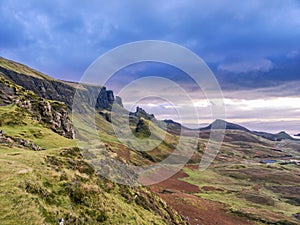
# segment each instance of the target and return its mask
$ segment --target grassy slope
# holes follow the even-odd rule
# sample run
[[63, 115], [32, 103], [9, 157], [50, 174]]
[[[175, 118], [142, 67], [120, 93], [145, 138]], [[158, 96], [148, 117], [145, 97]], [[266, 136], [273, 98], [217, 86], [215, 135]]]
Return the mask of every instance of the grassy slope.
[[[272, 155], [277, 156], [284, 155], [286, 153], [274, 152], [273, 147], [274, 143], [243, 132], [235, 131], [228, 135], [228, 140], [222, 144], [222, 148], [214, 163], [210, 168], [203, 172], [186, 168], [184, 171], [188, 176], [183, 181], [199, 186], [200, 189], [206, 186], [215, 188], [217, 190], [203, 191], [200, 193], [195, 193], [196, 196], [207, 199], [224, 203], [227, 207], [229, 213], [233, 213], [261, 223], [270, 222], [277, 222], [283, 224], [295, 224], [296, 220], [293, 219], [293, 215], [300, 212], [300, 207], [290, 203], [279, 194], [271, 191], [267, 188], [275, 185], [291, 187], [289, 186], [299, 186], [299, 178], [293, 175], [299, 172], [295, 166], [283, 166], [277, 165], [269, 166], [258, 163], [259, 159]], [[145, 157], [136, 152], [131, 151], [126, 146], [122, 145], [114, 135], [110, 124], [102, 116], [96, 117], [102, 141], [108, 145], [110, 151], [114, 152], [122, 159], [137, 165], [152, 163], [144, 159]], [[168, 133], [164, 144], [160, 145], [155, 151], [146, 152], [154, 159], [154, 162], [158, 162], [172, 152], [172, 145], [176, 147], [176, 138]], [[156, 127], [153, 131], [155, 135], [164, 135], [162, 130]], [[265, 175], [259, 179], [257, 177], [261, 169], [265, 171]], [[199, 144], [203, 147], [206, 143], [206, 139], [201, 139]], [[285, 183], [285, 179], [294, 179], [293, 183]], [[256, 156], [258, 161], [247, 164], [246, 161], [252, 161]], [[245, 141], [238, 141], [240, 136], [244, 137]], [[257, 185], [259, 188], [258, 192], [255, 190]], [[250, 173], [254, 169], [257, 173]], [[229, 138], [233, 136], [233, 141]], [[250, 172], [248, 176], [244, 174]]]
[[40, 124], [29, 115], [26, 111], [15, 105], [9, 105], [5, 106], [0, 106], [0, 116], [1, 124], [0, 129], [4, 131], [7, 135], [15, 137], [19, 137], [33, 142], [40, 146], [41, 148], [46, 149], [73, 146], [77, 143], [75, 140], [68, 139], [62, 136], [61, 136], [49, 129]]
[[[174, 223], [179, 224], [184, 223], [180, 216], [166, 206], [159, 198], [144, 188], [132, 188], [115, 184], [103, 178], [99, 178], [92, 167], [84, 161], [79, 150], [75, 148], [77, 141], [62, 137], [38, 122], [25, 110], [13, 104], [0, 107], [0, 129], [7, 135], [13, 137], [20, 137], [37, 144], [45, 150], [36, 152], [0, 143], [0, 207], [0, 218], [1, 224], [57, 224], [57, 218], [64, 217], [68, 224], [96, 224], [100, 223], [107, 224], [165, 224]], [[53, 80], [47, 76], [24, 65], [0, 58], [0, 67], [19, 73], [41, 79]], [[109, 125], [99, 117], [98, 122], [103, 129], [101, 138], [118, 143], [116, 139], [112, 138]], [[27, 91], [8, 82], [8, 85], [32, 95], [36, 97], [33, 93]], [[83, 128], [87, 134], [91, 131], [87, 125]], [[35, 99], [43, 101], [40, 97]]]
[[[224, 164], [223, 168], [219, 162], [216, 167], [212, 166], [207, 170], [202, 172], [185, 168], [184, 172], [189, 176], [181, 180], [199, 186], [201, 192], [194, 194], [202, 198], [203, 198], [224, 203], [228, 206], [230, 212], [241, 215], [254, 220], [265, 222], [277, 222], [281, 221], [281, 224], [288, 224], [290, 223], [282, 221], [290, 221], [291, 224], [296, 224], [296, 220], [293, 219], [293, 215], [300, 212], [300, 206], [292, 204], [282, 197], [280, 194], [272, 192], [268, 187], [273, 186], [295, 187], [299, 186], [299, 178], [293, 175], [299, 172], [296, 167], [290, 166], [274, 166], [258, 165], [260, 164], [246, 166], [242, 164]], [[266, 174], [259, 177], [259, 173]], [[252, 175], [249, 171], [255, 171]], [[290, 179], [294, 177], [294, 181]]]
[[0, 106], [1, 129], [9, 136], [17, 136], [35, 143], [46, 150], [37, 152], [14, 147], [0, 146], [0, 203], [1, 207], [0, 216], [1, 224], [56, 224], [57, 219], [61, 217], [65, 218], [69, 224], [95, 224], [99, 223], [108, 224], [160, 224], [165, 224], [171, 221], [180, 223], [181, 218], [166, 207], [160, 199], [143, 188], [131, 188], [114, 184], [104, 179], [99, 179], [94, 171], [82, 158], [79, 150], [75, 148], [76, 141], [65, 138], [57, 134], [40, 124], [22, 109], [14, 105]]
[[82, 161], [76, 149], [68, 150], [61, 150], [55, 149], [37, 152], [15, 148], [0, 147], [0, 175], [1, 181], [0, 204], [2, 209], [0, 212], [0, 218], [1, 224], [56, 224], [56, 220], [61, 217], [66, 219], [71, 224], [95, 224], [98, 222], [105, 224], [122, 224], [126, 221], [127, 224], [164, 224], [167, 222], [153, 210], [147, 208], [147, 202], [145, 205], [132, 198], [137, 192], [140, 197], [144, 195], [145, 190], [135, 190], [115, 185], [103, 179], [98, 179], [92, 169]]
[[52, 78], [46, 75], [31, 68], [25, 65], [0, 57], [0, 67], [2, 67], [8, 70], [16, 72], [22, 74], [34, 77], [41, 79], [54, 80], [54, 78]]
[[[62, 152], [69, 151], [64, 149], [77, 145], [74, 140], [67, 139], [40, 125], [21, 109], [13, 105], [0, 107], [0, 116], [2, 123], [1, 129], [11, 136], [18, 136], [33, 141], [48, 150], [40, 152], [35, 152], [18, 148], [10, 149], [6, 147], [1, 147], [1, 173], [0, 178], [4, 181], [1, 185], [1, 198], [0, 203], [5, 208], [0, 215], [1, 221], [7, 221], [3, 224], [15, 224], [11, 222], [21, 217], [20, 221], [28, 221], [22, 224], [29, 224], [33, 221], [43, 221], [50, 224], [55, 222], [58, 217], [64, 217], [77, 222], [93, 224], [97, 219], [109, 224], [121, 224], [124, 219], [130, 224], [164, 223], [163, 219], [156, 214], [145, 209], [132, 200], [136, 191], [126, 189], [126, 193], [120, 192], [120, 187], [103, 180], [98, 180], [95, 174], [87, 174], [79, 171], [76, 165], [83, 162], [75, 152], [75, 168], [70, 161], [74, 161], [74, 155], [62, 156]], [[230, 157], [233, 162], [216, 163], [202, 174], [195, 170], [183, 169], [190, 176], [182, 180], [200, 187], [210, 186], [219, 189], [195, 193], [199, 197], [224, 203], [228, 206], [229, 212], [245, 216], [251, 219], [262, 221], [291, 221], [292, 214], [300, 212], [300, 207], [281, 200], [281, 196], [269, 190], [266, 186], [276, 185], [272, 179], [266, 182], [267, 176], [260, 180], [251, 180], [251, 175], [247, 177], [241, 172], [250, 169], [267, 169], [269, 174], [285, 171], [297, 172], [293, 166], [270, 166], [254, 164], [246, 166], [242, 163], [237, 163], [243, 158], [247, 160], [252, 157], [245, 154], [233, 143], [224, 143], [220, 156]], [[125, 152], [129, 153], [126, 160], [137, 165], [152, 163], [137, 152], [132, 151], [121, 143], [113, 134], [112, 126], [103, 117], [96, 115], [101, 139], [108, 146], [108, 150], [118, 155], [120, 159], [126, 159]], [[154, 160], [158, 161], [165, 155], [172, 151], [170, 145], [161, 145], [158, 150], [150, 153]], [[81, 201], [69, 195], [74, 192], [79, 195], [86, 196], [87, 200]], [[267, 147], [249, 143], [249, 147], [263, 149], [268, 152]], [[177, 141], [171, 135], [167, 135], [167, 144]], [[258, 184], [262, 187], [258, 191], [253, 193], [253, 187]], [[158, 128], [154, 128], [158, 136], [162, 131]], [[297, 185], [297, 178], [295, 183], [289, 183], [285, 185]], [[91, 206], [98, 209], [96, 211], [90, 210]], [[89, 127], [83, 127], [88, 134]], [[75, 191], [69, 188], [75, 184]], [[54, 202], [48, 199], [56, 196]], [[286, 177], [291, 177], [287, 172]], [[262, 202], [257, 204], [257, 199]], [[90, 207], [81, 206], [86, 204]]]
[[[102, 115], [96, 114], [93, 118], [91, 114], [88, 114], [76, 119], [76, 127], [80, 127], [81, 130], [79, 134], [80, 135], [79, 139], [83, 141], [89, 142], [93, 139], [98, 139], [99, 137], [104, 145], [105, 143], [109, 150], [115, 153], [120, 156], [119, 158], [124, 160], [124, 155], [125, 153], [131, 155], [125, 158], [129, 162], [138, 165], [150, 164], [154, 162], [158, 162], [165, 158], [172, 152], [176, 145], [178, 138], [168, 133], [167, 133], [157, 126], [156, 126], [151, 122], [149, 122], [153, 136], [158, 137], [165, 137], [165, 140], [152, 151], [142, 153], [137, 151], [133, 151], [130, 147], [130, 142], [132, 141], [130, 137], [126, 140], [121, 142], [115, 134], [112, 124], [106, 120]], [[95, 121], [98, 136], [95, 136], [95, 130], [93, 130], [92, 126], [89, 126], [90, 122]], [[121, 119], [120, 122], [118, 116], [114, 116], [115, 124], [121, 124]], [[148, 145], [154, 142], [154, 140], [149, 139], [142, 144]], [[151, 155], [152, 161], [150, 161], [144, 156]], [[131, 128], [134, 132], [134, 126], [131, 126]], [[143, 140], [143, 134], [140, 135], [142, 136], [141, 140]], [[143, 148], [143, 145], [140, 147]]]

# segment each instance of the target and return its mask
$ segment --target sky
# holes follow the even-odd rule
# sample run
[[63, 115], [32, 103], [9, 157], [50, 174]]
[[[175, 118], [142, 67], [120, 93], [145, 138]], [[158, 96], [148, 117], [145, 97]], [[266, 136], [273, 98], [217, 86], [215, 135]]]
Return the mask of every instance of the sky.
[[[0, 56], [23, 63], [58, 79], [78, 81], [91, 63], [104, 53], [120, 45], [135, 41], [148, 40], [160, 40], [173, 42], [189, 49], [202, 58], [213, 72], [223, 91], [227, 120], [244, 125], [251, 129], [275, 132], [285, 130], [291, 133], [300, 133], [300, 17], [300, 2], [296, 0], [257, 0], [249, 1], [221, 0], [201, 1], [197, 0], [143, 1], [59, 0], [28, 1], [10, 0], [0, 0]], [[130, 81], [150, 74], [170, 78], [189, 91], [194, 103], [201, 113], [201, 120], [203, 124], [211, 122], [209, 101], [198, 91], [193, 89], [187, 76], [182, 72], [170, 67], [150, 63], [134, 65], [120, 70], [106, 87], [117, 92]], [[168, 102], [156, 99], [145, 99], [139, 103], [148, 111], [156, 114], [158, 118], [166, 118], [177, 119], [176, 113]], [[121, 96], [126, 107], [132, 107], [130, 96]], [[183, 108], [190, 106], [178, 98], [175, 104]], [[195, 123], [193, 114], [184, 115], [191, 124]], [[143, 89], [144, 95], [151, 94], [151, 87]], [[176, 92], [168, 90], [169, 96], [176, 96]], [[165, 92], [163, 86], [160, 91]]]

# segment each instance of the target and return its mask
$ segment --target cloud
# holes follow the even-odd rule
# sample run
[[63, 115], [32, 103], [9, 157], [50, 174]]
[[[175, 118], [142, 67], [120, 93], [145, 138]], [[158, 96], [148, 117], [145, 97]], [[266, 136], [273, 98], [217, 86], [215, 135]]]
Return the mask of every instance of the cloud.
[[[278, 86], [245, 90], [227, 90], [223, 92], [226, 111], [226, 117], [228, 121], [242, 124], [252, 129], [257, 130], [275, 132], [286, 130], [291, 133], [300, 132], [296, 128], [300, 126], [299, 116], [300, 110], [300, 106], [299, 83], [288, 82]], [[194, 127], [199, 123], [211, 123], [213, 119], [211, 112], [211, 104], [208, 98], [207, 100], [200, 90], [187, 90], [187, 93], [191, 99], [192, 103], [186, 101], [186, 98], [179, 95], [175, 89], [168, 89], [165, 84], [157, 85], [154, 90], [150, 84], [143, 86], [133, 86], [129, 92], [124, 92], [123, 99], [125, 107], [132, 109], [139, 106], [151, 113], [155, 114], [158, 119], [171, 119], [181, 122], [183, 119], [190, 127]], [[143, 101], [135, 102], [134, 92], [141, 96], [151, 96], [160, 95], [164, 98], [148, 98]], [[197, 122], [197, 117], [195, 110], [197, 111], [200, 121]], [[177, 109], [185, 109], [183, 112]], [[274, 127], [270, 126], [273, 122]]]
[[240, 73], [259, 72], [268, 72], [274, 67], [273, 62], [267, 59], [253, 59], [255, 60], [233, 62], [229, 63], [222, 63], [218, 66], [218, 70], [226, 71], [227, 72]]
[[298, 56], [299, 54], [300, 53], [296, 50], [293, 50], [289, 52], [288, 51], [287, 58], [294, 58]]
[[[232, 99], [226, 98], [224, 99], [226, 110], [226, 119], [231, 122], [242, 124], [252, 129], [256, 130], [274, 132], [278, 132], [282, 130], [285, 130], [291, 133], [295, 133], [300, 132], [299, 128], [300, 124], [299, 117], [300, 110], [299, 106], [300, 102], [300, 97], [281, 97], [279, 98], [249, 99]], [[186, 124], [190, 124], [190, 127], [199, 127], [199, 123], [211, 123], [213, 119], [211, 113], [210, 105], [206, 99], [196, 100], [195, 99], [194, 104], [189, 104], [179, 99], [179, 100], [172, 105], [163, 101], [156, 101], [155, 104], [149, 104], [149, 102], [141, 102], [137, 103], [133, 109], [137, 106], [144, 108], [147, 112], [155, 114], [156, 118], [161, 119], [172, 119], [179, 122], [184, 120]], [[184, 113], [180, 113], [179, 108], [185, 108]], [[197, 116], [195, 113], [195, 108], [199, 116], [199, 120], [197, 123]], [[272, 128], [271, 124], [275, 124]], [[132, 105], [127, 103], [126, 105]]]
[[[121, 1], [113, 0], [109, 1], [95, 0], [88, 1], [72, 0], [46, 0], [42, 1], [30, 0], [25, 1], [11, 0], [1, 0], [0, 5], [0, 55], [21, 62], [60, 79], [71, 80], [79, 80], [86, 69], [98, 56], [119, 45], [134, 41], [155, 39], [175, 42], [189, 48], [205, 60], [215, 74], [224, 92], [225, 97], [237, 102], [236, 106], [231, 105], [230, 117], [234, 120], [244, 115], [245, 119], [249, 118], [263, 119], [264, 115], [275, 115], [279, 118], [295, 118], [295, 108], [289, 114], [290, 107], [286, 106], [286, 110], [282, 109], [275, 112], [270, 107], [250, 110], [246, 114], [245, 109], [260, 99], [267, 99], [270, 104], [275, 103], [268, 100], [275, 98], [296, 97], [300, 95], [300, 59], [299, 52], [300, 28], [300, 6], [298, 0], [274, 1], [270, 2], [261, 0], [245, 1], [222, 0], [218, 1], [179, 0], [158, 2], [154, 1]], [[110, 83], [109, 88], [120, 89], [130, 81], [148, 75], [159, 75], [177, 82], [183, 87], [188, 90], [206, 121], [210, 121], [209, 112], [203, 99], [203, 93], [193, 86], [188, 78], [178, 71], [152, 66], [148, 68], [141, 67], [122, 72], [122, 76], [116, 77], [114, 84]], [[170, 115], [164, 111], [169, 105], [162, 104], [157, 107], [149, 106], [149, 110], [160, 110], [161, 115]], [[161, 88], [161, 92], [177, 97], [175, 90]], [[179, 96], [176, 100], [179, 106], [188, 108]], [[141, 89], [130, 92], [133, 96], [137, 92], [152, 93]], [[193, 117], [191, 113], [187, 112], [186, 116], [192, 124]], [[247, 107], [243, 105], [243, 101], [248, 103]]]
[[[52, 0], [38, 1], [30, 0], [21, 2], [16, 0], [4, 0], [0, 2], [1, 46], [0, 54], [33, 66], [57, 77], [66, 79], [72, 76], [73, 80], [78, 80], [88, 65], [98, 56], [118, 45], [133, 41], [148, 39], [157, 39], [176, 42], [190, 48], [206, 60], [209, 64], [216, 63], [226, 68], [240, 71], [242, 65], [228, 65], [224, 62], [229, 58], [243, 58], [246, 62], [254, 58], [265, 59], [271, 59], [271, 57], [285, 57], [289, 51], [298, 51], [300, 8], [296, 0], [288, 0], [284, 2], [275, 1], [270, 4], [263, 1], [255, 0], [250, 2], [236, 1], [234, 5], [230, 0], [212, 1], [198, 1], [194, 0], [165, 2], [158, 4], [152, 1], [97, 1], [93, 0], [86, 2], [77, 0], [73, 1], [68, 0], [64, 1]], [[256, 70], [265, 71], [270, 67], [269, 62], [262, 61]], [[253, 68], [253, 64], [249, 64], [249, 70]]]
[[289, 97], [296, 97], [300, 95], [300, 81], [296, 82], [292, 81], [294, 82], [282, 82], [279, 84], [266, 87], [260, 87], [244, 89], [235, 89], [223, 90], [223, 93], [226, 98], [235, 99], [244, 99], [248, 100], [255, 99], [272, 98]]

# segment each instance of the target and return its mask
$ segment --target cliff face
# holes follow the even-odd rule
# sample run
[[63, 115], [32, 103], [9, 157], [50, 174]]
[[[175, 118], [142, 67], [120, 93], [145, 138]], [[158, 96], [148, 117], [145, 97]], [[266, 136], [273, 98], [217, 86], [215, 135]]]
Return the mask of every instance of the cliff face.
[[57, 80], [52, 78], [26, 66], [0, 57], [0, 106], [14, 103], [20, 107], [24, 108], [33, 115], [34, 115], [37, 120], [45, 124], [57, 133], [69, 138], [74, 138], [74, 132], [73, 127], [68, 115], [73, 106], [74, 96], [76, 92], [79, 100], [75, 104], [83, 104], [89, 107], [95, 108], [96, 110], [109, 109], [114, 102], [122, 106], [122, 101], [120, 97], [115, 97], [113, 91], [108, 90], [104, 87]]
[[57, 101], [47, 100], [40, 97], [35, 94], [31, 91], [26, 90], [20, 86], [16, 85], [3, 77], [2, 78], [0, 72], [0, 106], [6, 106], [4, 105], [14, 104], [30, 113], [32, 117], [41, 123], [50, 128], [57, 133], [65, 137], [73, 139], [75, 136], [73, 127], [71, 122], [69, 118], [67, 106], [63, 103]]
[[64, 102], [70, 110], [72, 107], [74, 95], [77, 89], [79, 95], [82, 102], [97, 109], [109, 109], [112, 103], [116, 101], [118, 104], [122, 105], [122, 101], [119, 97], [115, 97], [112, 91], [108, 90], [104, 87], [89, 85], [80, 85], [77, 83], [71, 82], [67, 82], [56, 80], [32, 69], [24, 65], [2, 58], [0, 58], [0, 71], [5, 78], [18, 85], [28, 90], [30, 90], [40, 97], [51, 100], [54, 100]]

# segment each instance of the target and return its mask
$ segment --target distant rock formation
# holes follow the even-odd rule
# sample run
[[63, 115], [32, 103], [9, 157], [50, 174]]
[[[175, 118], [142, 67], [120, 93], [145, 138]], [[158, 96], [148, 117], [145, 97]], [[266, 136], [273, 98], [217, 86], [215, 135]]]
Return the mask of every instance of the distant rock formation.
[[138, 137], [149, 137], [151, 134], [151, 132], [149, 128], [149, 121], [145, 120], [146, 119], [140, 118], [138, 122], [135, 129], [135, 132]]
[[155, 119], [155, 116], [152, 114], [147, 113], [145, 110], [139, 107], [137, 107], [136, 110], [136, 112], [130, 112], [130, 116], [132, 117], [143, 118], [149, 120]]
[[[32, 69], [26, 66], [0, 57], [0, 76], [13, 83], [23, 87], [23, 91], [29, 90], [35, 93], [36, 97], [40, 97], [43, 101], [34, 101], [20, 98], [16, 103], [20, 106], [26, 108], [36, 115], [38, 120], [45, 122], [43, 123], [51, 124], [51, 128], [57, 132], [65, 136], [70, 138], [74, 136], [74, 131], [72, 131], [72, 125], [67, 115], [73, 106], [74, 96], [76, 92], [80, 101], [75, 104], [84, 104], [97, 110], [101, 115], [101, 110], [110, 110], [114, 102], [123, 107], [122, 100], [120, 97], [114, 95], [113, 91], [108, 90], [104, 87], [93, 85], [64, 81], [59, 81]], [[212, 128], [217, 129], [225, 128], [228, 130], [238, 130], [250, 133], [272, 141], [279, 141], [284, 139], [295, 140], [289, 135], [283, 131], [277, 134], [273, 134], [265, 132], [252, 131], [242, 126], [222, 120], [217, 120], [208, 126], [198, 130], [202, 131], [206, 131]], [[141, 118], [154, 122], [160, 126], [160, 121], [156, 120], [154, 115], [147, 113], [144, 109], [137, 107], [136, 111], [129, 114], [131, 124], [139, 124]], [[162, 122], [168, 126], [168, 132], [176, 134], [183, 130], [186, 134], [192, 130], [182, 126], [182, 125], [170, 120], [166, 120]], [[9, 86], [2, 86], [2, 90], [0, 105], [7, 104], [11, 101], [10, 95], [14, 95], [14, 89]], [[106, 112], [102, 113], [110, 123], [110, 114]], [[64, 102], [67, 108], [63, 104], [58, 102]], [[46, 101], [48, 100], [55, 100], [53, 101]], [[85, 107], [78, 107], [80, 109]], [[31, 103], [39, 102], [35, 104]]]

